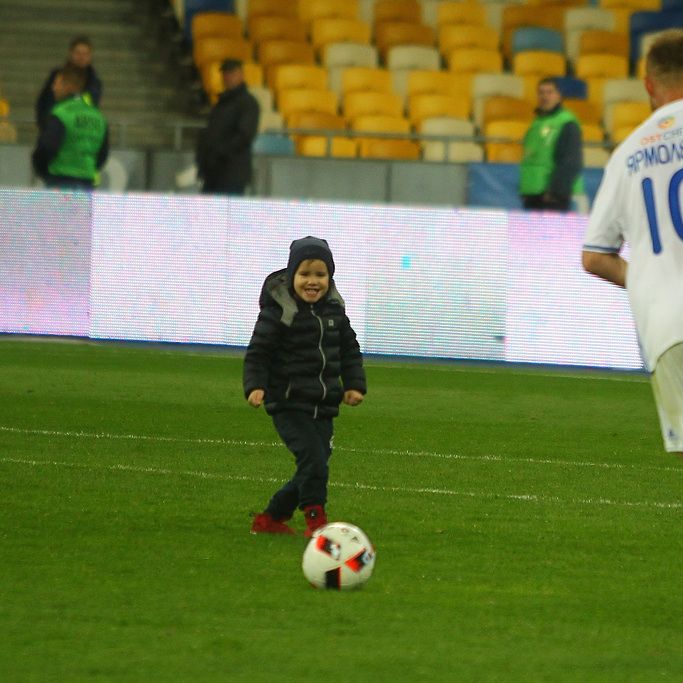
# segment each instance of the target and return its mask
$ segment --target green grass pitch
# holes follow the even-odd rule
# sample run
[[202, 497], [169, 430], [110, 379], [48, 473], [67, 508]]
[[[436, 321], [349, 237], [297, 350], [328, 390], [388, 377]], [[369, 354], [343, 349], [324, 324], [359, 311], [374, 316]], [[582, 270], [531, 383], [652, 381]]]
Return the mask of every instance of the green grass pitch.
[[4, 681], [281, 681], [618, 682], [683, 681], [683, 462], [663, 452], [650, 385], [642, 375], [366, 360], [370, 394], [360, 408], [343, 407], [336, 428], [328, 510], [330, 518], [359, 524], [377, 545], [375, 574], [360, 592], [317, 592], [306, 583], [299, 568], [304, 545], [302, 518], [295, 518], [298, 537], [251, 536], [249, 512], [261, 510], [278, 483], [291, 475], [293, 463], [264, 412], [250, 409], [241, 394], [241, 356], [221, 350], [55, 341], [0, 337], [0, 679]]

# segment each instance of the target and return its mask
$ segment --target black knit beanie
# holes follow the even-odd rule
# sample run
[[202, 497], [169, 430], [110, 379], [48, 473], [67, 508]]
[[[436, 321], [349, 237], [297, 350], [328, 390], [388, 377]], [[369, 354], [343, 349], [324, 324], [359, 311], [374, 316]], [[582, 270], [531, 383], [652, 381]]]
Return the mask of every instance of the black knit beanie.
[[327, 266], [330, 278], [334, 276], [335, 266], [332, 253], [326, 240], [310, 236], [292, 241], [290, 248], [290, 252], [287, 267], [287, 274], [289, 282], [292, 283], [296, 272], [301, 262], [310, 259], [318, 259], [323, 261]]

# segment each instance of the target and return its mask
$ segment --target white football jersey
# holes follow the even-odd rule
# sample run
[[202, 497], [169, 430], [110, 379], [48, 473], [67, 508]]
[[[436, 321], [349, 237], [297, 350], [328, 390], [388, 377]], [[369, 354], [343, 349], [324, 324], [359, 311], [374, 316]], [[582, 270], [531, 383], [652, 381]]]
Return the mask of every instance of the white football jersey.
[[606, 167], [591, 213], [585, 238], [584, 250], [605, 253], [618, 253], [624, 241], [629, 244], [630, 254], [626, 284], [633, 315], [648, 369], [654, 370], [657, 360], [667, 349], [683, 340], [683, 100], [677, 100], [659, 108], [616, 149]]

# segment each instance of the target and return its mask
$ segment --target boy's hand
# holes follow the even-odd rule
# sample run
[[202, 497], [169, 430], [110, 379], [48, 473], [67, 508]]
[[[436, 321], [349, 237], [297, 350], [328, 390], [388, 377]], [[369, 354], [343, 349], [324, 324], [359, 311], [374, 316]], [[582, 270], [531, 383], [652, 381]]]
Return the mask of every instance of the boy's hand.
[[247, 400], [252, 407], [257, 408], [262, 404], [264, 397], [264, 390], [260, 389], [254, 389], [249, 395]]
[[362, 402], [364, 398], [363, 394], [355, 390], [346, 390], [344, 394], [343, 402], [348, 405], [353, 406], [357, 406]]

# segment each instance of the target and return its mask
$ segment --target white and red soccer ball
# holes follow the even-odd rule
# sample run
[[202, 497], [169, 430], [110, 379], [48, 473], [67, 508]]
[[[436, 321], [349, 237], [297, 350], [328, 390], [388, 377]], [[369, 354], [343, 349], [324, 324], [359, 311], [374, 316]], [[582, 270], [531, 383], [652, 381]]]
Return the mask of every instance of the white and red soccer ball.
[[369, 579], [373, 572], [375, 561], [375, 549], [366, 534], [357, 526], [343, 522], [333, 522], [316, 530], [306, 548], [303, 556], [302, 567], [305, 578], [315, 587], [321, 589], [345, 590], [359, 588]]

